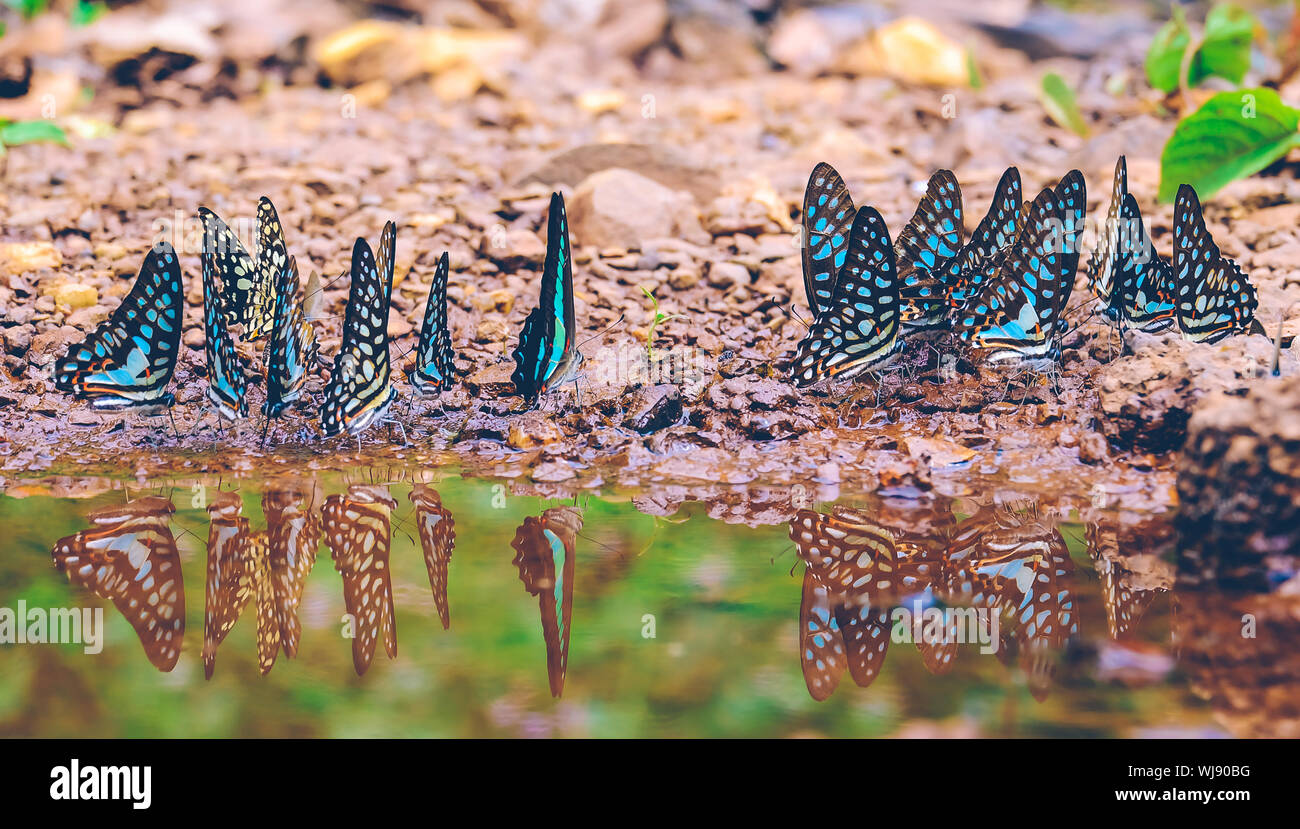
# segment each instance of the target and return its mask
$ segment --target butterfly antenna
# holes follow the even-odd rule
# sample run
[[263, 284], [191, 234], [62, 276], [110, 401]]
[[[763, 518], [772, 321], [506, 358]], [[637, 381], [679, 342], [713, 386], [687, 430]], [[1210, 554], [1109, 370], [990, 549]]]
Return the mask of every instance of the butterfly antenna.
[[1069, 336], [1074, 333], [1083, 325], [1096, 316], [1097, 311], [1096, 308], [1072, 327], [1068, 329], [1065, 333], [1061, 335], [1061, 341], [1063, 341]]
[[601, 331], [589, 337], [577, 346], [578, 349], [595, 339], [600, 338], [611, 331], [623, 322], [625, 318], [625, 314], [621, 314], [619, 318]]
[[796, 309], [792, 306], [779, 306], [786, 316], [804, 326], [806, 330], [811, 330], [811, 325], [803, 319], [802, 315], [798, 313]]

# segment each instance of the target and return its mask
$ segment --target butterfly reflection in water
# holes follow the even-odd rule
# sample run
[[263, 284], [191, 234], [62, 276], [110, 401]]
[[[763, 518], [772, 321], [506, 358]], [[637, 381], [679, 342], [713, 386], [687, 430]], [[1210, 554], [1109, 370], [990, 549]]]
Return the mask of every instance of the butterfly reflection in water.
[[286, 657], [296, 657], [301, 637], [301, 624], [298, 613], [306, 580], [316, 561], [321, 535], [320, 519], [313, 509], [314, 488], [305, 481], [271, 481], [262, 495], [262, 508], [266, 519], [270, 568], [274, 594], [275, 612], [280, 642]]
[[242, 516], [242, 500], [236, 492], [220, 492], [208, 504], [210, 519], [207, 553], [204, 640], [202, 654], [206, 678], [210, 679], [214, 672], [217, 649], [232, 629], [250, 600], [255, 604], [257, 624], [257, 649], [260, 672], [265, 675], [271, 670], [280, 647], [279, 627], [276, 619], [267, 534], [250, 530], [248, 519]]
[[449, 564], [455, 544], [454, 520], [449, 510], [444, 507], [438, 492], [425, 484], [416, 484], [408, 496], [415, 505], [417, 525], [433, 598], [443, 629], [449, 629], [450, 619], [447, 593]]
[[169, 527], [170, 517], [176, 510], [170, 500], [158, 497], [146, 497], [123, 505], [95, 510], [87, 518], [94, 526], [58, 541], [51, 552], [56, 567], [67, 575], [71, 583], [113, 603], [135, 630], [151, 663], [162, 672], [170, 671], [176, 666], [181, 652], [185, 623], [185, 605], [180, 558]]
[[576, 537], [583, 525], [582, 513], [574, 507], [562, 506], [548, 509], [538, 517], [528, 517], [517, 530], [511, 545], [516, 552], [513, 562], [518, 569], [520, 579], [529, 593], [538, 597], [544, 638], [546, 644], [548, 677], [552, 696], [559, 698], [563, 692], [567, 667], [573, 594]]
[[[948, 526], [953, 520], [949, 509], [928, 506], [897, 511], [882, 503], [869, 512], [837, 506], [830, 515], [801, 509], [790, 523], [790, 536], [806, 564], [800, 610], [800, 663], [809, 692], [818, 702], [831, 696], [846, 669], [858, 686], [867, 687], [876, 679], [887, 655], [891, 632], [891, 610], [897, 606], [930, 606], [943, 589], [943, 550]], [[942, 636], [925, 631], [914, 641], [930, 673], [945, 673], [951, 668], [958, 641], [954, 630], [944, 630]]]
[[398, 504], [385, 486], [351, 485], [345, 495], [332, 495], [325, 500], [322, 510], [325, 541], [332, 554], [335, 568], [342, 576], [346, 610], [351, 626], [354, 669], [362, 676], [370, 666], [380, 635], [390, 660], [397, 657], [397, 641], [389, 557], [391, 546], [391, 515]]

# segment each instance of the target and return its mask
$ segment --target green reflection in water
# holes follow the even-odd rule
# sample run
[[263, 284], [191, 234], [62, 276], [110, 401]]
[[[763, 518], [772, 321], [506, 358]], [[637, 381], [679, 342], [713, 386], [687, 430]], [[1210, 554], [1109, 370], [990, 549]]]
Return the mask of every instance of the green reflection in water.
[[[434, 485], [454, 521], [456, 541], [447, 576], [450, 629], [443, 631], [429, 583], [407, 482], [390, 485], [396, 503], [390, 559], [399, 656], [390, 662], [380, 645], [368, 672], [358, 678], [343, 630], [343, 583], [324, 544], [306, 583], [301, 605], [302, 641], [297, 659], [279, 658], [269, 676], [258, 675], [255, 613], [251, 603], [218, 651], [213, 679], [205, 682], [201, 658], [208, 512], [195, 504], [188, 484], [151, 493], [170, 497], [177, 508], [171, 526], [184, 569], [186, 628], [183, 653], [175, 670], [163, 674], [148, 661], [130, 624], [108, 603], [72, 586], [52, 566], [53, 542], [87, 528], [87, 512], [127, 501], [120, 488], [81, 499], [0, 496], [0, 533], [9, 541], [0, 565], [0, 607], [104, 606], [107, 627], [104, 653], [85, 656], [78, 645], [0, 646], [0, 734], [52, 736], [646, 736], [1133, 735], [1161, 729], [1213, 729], [1208, 710], [1191, 695], [1176, 671], [1135, 689], [1097, 678], [1095, 651], [1107, 638], [1107, 622], [1082, 525], [1061, 526], [1073, 563], [1080, 633], [1060, 658], [1051, 691], [1042, 702], [1032, 698], [1021, 667], [962, 645], [949, 673], [933, 676], [912, 644], [892, 644], [879, 676], [865, 689], [846, 679], [823, 703], [812, 699], [800, 667], [799, 616], [803, 569], [785, 524], [752, 528], [709, 519], [704, 504], [688, 502], [669, 519], [643, 514], [624, 496], [583, 496], [574, 562], [570, 641], [562, 697], [553, 699], [538, 599], [525, 588], [511, 542], [526, 520], [567, 502], [515, 495], [491, 481], [452, 479]], [[1161, 596], [1142, 618], [1136, 637], [1149, 648], [1168, 650], [1168, 598]], [[265, 529], [260, 489], [245, 481], [239, 493], [253, 530]], [[323, 475], [314, 502], [347, 489], [348, 480]]]

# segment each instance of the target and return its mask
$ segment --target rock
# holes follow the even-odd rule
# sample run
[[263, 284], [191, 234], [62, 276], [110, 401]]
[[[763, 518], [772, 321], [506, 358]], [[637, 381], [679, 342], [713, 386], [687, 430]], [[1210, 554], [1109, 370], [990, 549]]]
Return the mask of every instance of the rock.
[[1289, 556], [1292, 571], [1300, 560], [1300, 391], [1293, 376], [1255, 381], [1244, 397], [1220, 393], [1205, 398], [1188, 424], [1186, 441], [1177, 463], [1179, 508], [1175, 524], [1180, 537], [1180, 579], [1217, 585], [1233, 584], [1262, 590], [1268, 586], [1267, 557]]
[[510, 419], [507, 440], [508, 445], [517, 449], [526, 449], [535, 448], [559, 441], [564, 438], [564, 434], [549, 417], [536, 410], [531, 410]]
[[414, 329], [411, 323], [407, 320], [406, 315], [396, 308], [391, 308], [387, 328], [387, 334], [390, 339], [395, 339], [403, 337], [411, 333]]
[[461, 431], [462, 437], [501, 441], [505, 439], [509, 429], [507, 419], [485, 412], [477, 412], [470, 415]]
[[709, 262], [706, 279], [709, 286], [725, 290], [740, 285], [749, 284], [749, 271], [744, 266], [734, 262]]
[[673, 384], [662, 384], [654, 386], [637, 388], [624, 405], [626, 415], [623, 421], [624, 426], [642, 434], [647, 434], [671, 426], [680, 420], [683, 410], [680, 389]]
[[472, 303], [479, 311], [492, 312], [508, 315], [512, 309], [515, 297], [513, 293], [505, 289], [500, 289], [489, 292], [477, 293], [473, 295]]
[[507, 230], [501, 230], [499, 225], [496, 229], [490, 229], [482, 236], [479, 251], [504, 270], [513, 271], [533, 266], [540, 268], [544, 261], [546, 252], [546, 244], [542, 236], [530, 230], [512, 228]]
[[672, 190], [651, 179], [629, 170], [614, 167], [591, 175], [578, 187], [568, 211], [572, 221], [574, 234], [581, 243], [602, 248], [639, 249], [645, 240], [674, 235], [700, 235], [700, 229], [693, 197], [687, 192]]
[[510, 378], [515, 366], [513, 362], [499, 362], [487, 366], [471, 374], [465, 381], [466, 386], [472, 394], [490, 397], [499, 397], [514, 394], [515, 390], [514, 385]]
[[6, 351], [11, 354], [18, 355], [24, 354], [31, 345], [34, 333], [34, 327], [30, 325], [18, 325], [3, 331], [3, 338]]
[[772, 218], [769, 206], [755, 199], [734, 195], [726, 195], [718, 198], [709, 203], [704, 212], [704, 227], [713, 237], [740, 234], [755, 236], [766, 233], [774, 233], [780, 230], [780, 225]]
[[87, 332], [93, 329], [109, 317], [110, 311], [106, 306], [97, 304], [91, 307], [83, 308], [73, 312], [66, 317], [66, 323]]
[[558, 482], [573, 479], [577, 475], [571, 465], [563, 461], [548, 461], [540, 464], [533, 470], [531, 476], [534, 481], [541, 482]]
[[[1273, 357], [1273, 343], [1264, 336], [1233, 336], [1213, 345], [1189, 342], [1174, 334], [1154, 335], [1132, 332], [1129, 336], [1134, 354], [1105, 364], [1098, 376], [1100, 404], [1103, 415], [1102, 429], [1113, 445], [1124, 450], [1160, 452], [1175, 449], [1183, 443], [1188, 422], [1199, 400], [1211, 392], [1241, 393], [1258, 382], [1257, 377], [1267, 373]], [[1300, 371], [1300, 362], [1290, 348], [1281, 352], [1283, 374], [1292, 376]]]
[[840, 52], [850, 44], [867, 34], [869, 27], [884, 22], [881, 10], [867, 6], [851, 5], [837, 5], [824, 7], [801, 8], [779, 20], [768, 42], [767, 51], [774, 61], [802, 75], [817, 75], [831, 68]]
[[1098, 464], [1110, 460], [1110, 453], [1105, 438], [1097, 432], [1087, 432], [1078, 439], [1078, 455], [1081, 462], [1089, 464]]
[[600, 171], [615, 168], [630, 170], [655, 181], [670, 190], [690, 192], [699, 204], [708, 203], [720, 193], [723, 181], [716, 171], [693, 164], [675, 150], [657, 145], [607, 143], [584, 145], [556, 156], [540, 168], [519, 180], [519, 187], [536, 182], [553, 189], [562, 184], [574, 189], [592, 175]]
[[917, 17], [903, 17], [874, 31], [871, 36], [847, 51], [837, 63], [836, 69], [854, 75], [887, 74], [904, 81], [946, 88], [960, 88], [969, 85], [966, 48], [949, 38], [927, 21]]
[[63, 259], [57, 248], [51, 242], [0, 243], [0, 267], [10, 273], [21, 274], [49, 268], [57, 268], [62, 265]]
[[66, 283], [55, 288], [52, 294], [58, 308], [69, 310], [76, 310], [90, 307], [96, 305], [98, 301], [98, 291], [94, 286], [75, 283]]
[[687, 290], [693, 287], [699, 283], [700, 279], [698, 272], [693, 269], [685, 268], [680, 268], [672, 272], [668, 280], [668, 284], [675, 290]]
[[962, 445], [945, 440], [933, 438], [908, 437], [903, 448], [913, 458], [919, 460], [927, 458], [930, 465], [935, 467], [951, 465], [966, 462], [974, 456], [974, 451]]
[[495, 342], [503, 342], [509, 334], [509, 329], [504, 319], [495, 316], [485, 318], [478, 324], [475, 334], [475, 341], [480, 343]]
[[43, 332], [34, 336], [31, 341], [29, 351], [29, 358], [34, 364], [43, 365], [62, 357], [73, 344], [81, 342], [85, 336], [84, 332], [70, 326], [61, 327]]

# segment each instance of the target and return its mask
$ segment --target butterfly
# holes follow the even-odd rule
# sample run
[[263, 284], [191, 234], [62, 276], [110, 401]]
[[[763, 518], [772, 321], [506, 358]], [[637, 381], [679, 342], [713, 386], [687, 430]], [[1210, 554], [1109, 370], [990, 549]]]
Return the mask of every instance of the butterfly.
[[1056, 315], [1057, 333], [1063, 337], [1068, 329], [1065, 314], [1069, 298], [1072, 292], [1079, 262], [1086, 214], [1086, 184], [1082, 173], [1075, 168], [1063, 176], [1054, 190], [1062, 215], [1062, 228], [1057, 240], [1063, 263], [1060, 290], [1056, 303], [1059, 309]]
[[567, 668], [572, 609], [576, 538], [583, 525], [582, 513], [574, 507], [562, 506], [545, 510], [540, 517], [528, 517], [518, 529], [511, 544], [516, 553], [513, 562], [518, 569], [520, 579], [528, 593], [538, 597], [544, 638], [546, 643], [548, 678], [552, 696], [558, 698], [563, 692]]
[[382, 636], [389, 659], [396, 659], [397, 642], [389, 556], [391, 544], [391, 515], [397, 504], [384, 486], [351, 485], [345, 495], [329, 495], [322, 508], [324, 535], [336, 569], [342, 577], [346, 610], [353, 629], [352, 648], [354, 667], [358, 676], [363, 675], [371, 664], [378, 639]]
[[994, 276], [980, 286], [970, 298], [954, 326], [958, 336], [989, 364], [1039, 365], [1058, 360], [1060, 355], [1059, 337], [1061, 330], [1058, 324], [1071, 288], [1065, 270], [1067, 256], [1062, 251], [1062, 230], [1064, 223], [1060, 201], [1052, 190], [1044, 189], [1030, 206], [1021, 233], [1002, 259]]
[[198, 211], [204, 230], [204, 258], [211, 260], [222, 281], [221, 305], [228, 324], [243, 326], [242, 338], [247, 341], [254, 341], [272, 332], [274, 325], [274, 298], [279, 275], [288, 265], [288, 255], [281, 223], [272, 202], [265, 195], [258, 202], [256, 222], [258, 238], [258, 258], [255, 262], [238, 238], [214, 212], [202, 206]]
[[454, 520], [450, 512], [443, 506], [438, 492], [427, 485], [416, 484], [408, 496], [416, 506], [418, 529], [434, 602], [444, 629], [449, 629], [449, 612], [447, 592], [449, 563], [455, 544]]
[[511, 377], [517, 391], [529, 403], [536, 401], [541, 394], [574, 379], [583, 357], [575, 346], [574, 302], [571, 254], [566, 213], [562, 195], [556, 191], [551, 197], [548, 219], [547, 251], [543, 271], [539, 305], [526, 317], [513, 358], [517, 366]]
[[850, 231], [856, 214], [852, 200], [843, 179], [831, 165], [821, 162], [814, 167], [806, 186], [801, 217], [804, 242], [802, 249], [802, 269], [808, 303], [814, 318], [818, 317], [830, 306], [836, 279], [847, 258]]
[[266, 352], [267, 387], [263, 413], [269, 417], [276, 417], [301, 395], [309, 367], [315, 363], [319, 351], [313, 324], [305, 318], [302, 304], [298, 297], [299, 275], [295, 258], [290, 256], [285, 267], [277, 273], [272, 333]]
[[204, 320], [205, 346], [208, 386], [206, 395], [221, 417], [231, 421], [248, 416], [248, 406], [246, 397], [247, 383], [242, 359], [237, 352], [223, 312], [216, 274], [217, 263], [206, 247], [201, 259], [201, 269], [204, 298]]
[[51, 552], [58, 571], [66, 573], [71, 583], [113, 603], [135, 630], [151, 663], [162, 672], [171, 671], [177, 664], [181, 651], [185, 625], [185, 604], [180, 557], [169, 527], [170, 516], [176, 510], [170, 500], [158, 497], [145, 497], [120, 506], [97, 509], [87, 516], [94, 526], [58, 541]]
[[262, 508], [266, 519], [270, 569], [274, 595], [275, 611], [280, 642], [287, 657], [293, 658], [297, 655], [301, 634], [301, 624], [298, 614], [306, 579], [315, 564], [321, 536], [321, 521], [311, 508], [309, 488], [296, 482], [271, 484], [262, 495]]
[[1126, 159], [1121, 155], [1117, 161], [1105, 228], [1089, 262], [1089, 282], [1093, 292], [1105, 304], [1105, 315], [1110, 321], [1123, 327], [1127, 322], [1144, 331], [1155, 332], [1169, 328], [1176, 317], [1176, 289], [1169, 260], [1156, 254], [1145, 228], [1136, 199], [1127, 189]]
[[854, 377], [866, 371], [883, 367], [893, 361], [901, 349], [898, 276], [888, 230], [880, 214], [872, 207], [859, 208], [851, 228], [845, 262], [836, 278], [830, 302], [798, 345], [790, 369], [791, 378], [798, 386], [808, 386], [826, 377]]
[[950, 264], [962, 249], [964, 232], [961, 190], [955, 176], [950, 170], [939, 170], [930, 177], [925, 196], [921, 199], [913, 216], [899, 235], [895, 245], [901, 301], [901, 321], [905, 329], [919, 330], [945, 324], [948, 292], [947, 284]]
[[265, 675], [271, 670], [280, 647], [280, 632], [275, 613], [274, 593], [270, 569], [269, 547], [266, 532], [250, 532], [247, 519], [242, 516], [242, 502], [235, 492], [218, 493], [208, 506], [210, 520], [207, 553], [207, 577], [205, 589], [205, 619], [202, 655], [206, 678], [211, 679], [214, 671], [216, 651], [235, 624], [250, 600], [255, 602], [257, 620], [257, 646], [260, 672]]
[[449, 255], [444, 251], [438, 262], [430, 289], [418, 344], [414, 371], [407, 374], [416, 390], [424, 394], [434, 394], [451, 385], [454, 353], [451, 349], [447, 315], [447, 287], [449, 271]]
[[989, 209], [969, 239], [948, 266], [949, 303], [949, 317], [955, 320], [960, 318], [961, 310], [981, 284], [996, 273], [998, 265], [1019, 235], [1023, 210], [1023, 190], [1018, 169], [1010, 166], [1003, 174], [997, 186]]
[[138, 409], [145, 410], [171, 406], [175, 398], [166, 389], [176, 366], [183, 322], [183, 298], [181, 269], [176, 253], [170, 244], [163, 242], [150, 248], [132, 290], [108, 319], [79, 344], [72, 346], [56, 367], [54, 385], [58, 389], [91, 399], [92, 408], [102, 410]]
[[1192, 341], [1212, 343], [1234, 333], [1250, 331], [1258, 301], [1256, 290], [1234, 261], [1223, 256], [1206, 228], [1197, 194], [1190, 185], [1182, 184], [1178, 190], [1174, 211], [1174, 267], [1177, 296], [1177, 320], [1184, 338]]
[[395, 224], [388, 222], [380, 239], [378, 265], [368, 244], [361, 237], [356, 240], [352, 256], [351, 282], [340, 351], [336, 356], [321, 411], [324, 436], [329, 437], [344, 431], [355, 435], [381, 420], [398, 395], [390, 382], [390, 364], [387, 328], [395, 265]]

